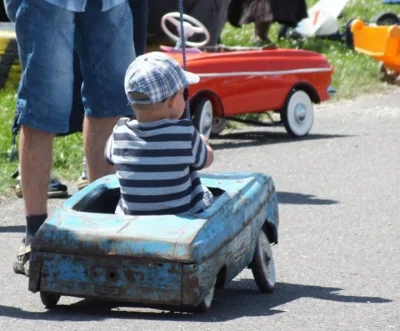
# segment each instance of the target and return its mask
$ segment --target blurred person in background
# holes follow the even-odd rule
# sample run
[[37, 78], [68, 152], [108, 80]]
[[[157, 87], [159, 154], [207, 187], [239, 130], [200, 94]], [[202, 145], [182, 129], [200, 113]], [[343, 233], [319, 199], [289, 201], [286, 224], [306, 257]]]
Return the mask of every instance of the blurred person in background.
[[228, 11], [228, 20], [231, 25], [239, 28], [243, 25], [250, 23], [254, 23], [255, 27], [253, 42], [255, 43], [270, 44], [272, 43], [269, 37], [269, 31], [272, 23], [276, 22], [294, 27], [298, 22], [307, 17], [307, 8], [305, 0], [231, 0], [231, 1]]

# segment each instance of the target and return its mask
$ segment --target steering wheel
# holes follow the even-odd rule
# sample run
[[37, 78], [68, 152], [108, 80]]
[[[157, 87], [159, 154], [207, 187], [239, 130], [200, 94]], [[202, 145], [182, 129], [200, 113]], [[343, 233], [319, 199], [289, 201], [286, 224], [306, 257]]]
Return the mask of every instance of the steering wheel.
[[[184, 33], [186, 45], [192, 47], [201, 47], [206, 45], [210, 40], [210, 34], [205, 25], [195, 18], [186, 14], [183, 14], [184, 24], [183, 22], [184, 29]], [[168, 37], [177, 42], [178, 45], [180, 45], [181, 39], [180, 35], [181, 33], [180, 12], [172, 12], [165, 14], [162, 18], [161, 23], [161, 27]], [[188, 41], [194, 34], [201, 34], [205, 36], [205, 40], [200, 42], [196, 42]], [[179, 32], [179, 36], [175, 34], [169, 30], [166, 24], [167, 21], [174, 25]]]

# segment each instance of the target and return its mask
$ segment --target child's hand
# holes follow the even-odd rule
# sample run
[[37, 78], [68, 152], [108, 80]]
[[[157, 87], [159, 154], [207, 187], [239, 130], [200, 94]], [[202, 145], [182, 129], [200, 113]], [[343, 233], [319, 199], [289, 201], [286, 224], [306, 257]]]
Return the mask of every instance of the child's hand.
[[200, 135], [200, 136], [202, 140], [206, 145], [207, 149], [207, 161], [205, 167], [206, 168], [208, 168], [213, 162], [214, 158], [214, 154], [213, 150], [209, 144], [208, 139], [208, 138], [201, 134]]
[[201, 134], [200, 135], [200, 136], [203, 142], [207, 144], [208, 145], [209, 145], [208, 138]]

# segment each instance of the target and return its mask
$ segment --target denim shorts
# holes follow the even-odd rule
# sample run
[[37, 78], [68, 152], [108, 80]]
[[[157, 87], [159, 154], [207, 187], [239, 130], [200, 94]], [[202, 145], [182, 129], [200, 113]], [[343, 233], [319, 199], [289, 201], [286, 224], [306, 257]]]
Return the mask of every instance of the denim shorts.
[[86, 117], [118, 117], [132, 114], [124, 90], [124, 78], [126, 70], [135, 57], [133, 42], [132, 15], [127, 1], [103, 13], [97, 8], [87, 8], [85, 12], [79, 13], [66, 10], [42, 0], [6, 0], [6, 9], [10, 19], [15, 14], [16, 31], [20, 58], [23, 70], [17, 100], [18, 124], [53, 133], [68, 132], [70, 114], [72, 106], [73, 84], [74, 80], [73, 59], [74, 48], [79, 57], [83, 79], [82, 96]]

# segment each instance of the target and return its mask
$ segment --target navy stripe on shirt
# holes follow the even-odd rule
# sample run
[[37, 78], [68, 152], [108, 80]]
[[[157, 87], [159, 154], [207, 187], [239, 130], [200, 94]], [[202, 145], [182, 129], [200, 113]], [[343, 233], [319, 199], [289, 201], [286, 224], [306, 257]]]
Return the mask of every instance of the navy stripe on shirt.
[[[206, 164], [207, 158], [206, 147], [199, 134], [189, 120], [173, 120], [167, 119], [151, 123], [140, 123], [135, 120], [121, 119], [116, 126], [105, 150], [106, 158], [115, 164], [121, 188], [121, 199], [119, 204], [125, 214], [134, 215], [146, 215], [177, 214], [189, 212], [197, 212], [203, 209], [203, 191], [199, 177], [194, 169], [199, 170]], [[177, 172], [177, 178], [171, 178], [170, 172]], [[149, 173], [154, 179], [149, 179]], [[162, 145], [157, 145], [158, 141]]]
[[[122, 178], [120, 179], [119, 180], [121, 186], [130, 187], [142, 187], [140, 188], [146, 187], [153, 188], [158, 187], [162, 188], [165, 187], [169, 187], [181, 185], [185, 183], [189, 180], [190, 180], [190, 173], [188, 173], [188, 174], [179, 178], [174, 179], [162, 180], [156, 179], [158, 180], [147, 180], [125, 179]], [[192, 182], [192, 185], [196, 183]]]
[[[191, 139], [192, 135], [189, 133], [182, 134], [184, 133], [177, 134], [179, 133], [175, 133], [173, 134], [164, 134], [154, 135], [146, 138], [145, 140], [148, 142], [160, 142], [171, 141], [178, 142], [187, 141]], [[135, 137], [131, 137], [129, 134], [125, 133], [115, 133], [114, 136], [114, 140], [117, 141], [140, 141], [144, 139], [144, 138]]]
[[170, 172], [181, 171], [185, 169], [187, 165], [183, 164], [155, 164], [151, 165], [143, 164], [118, 164], [118, 172], [135, 172], [139, 173], [142, 172], [146, 173], [147, 172]]
[[141, 157], [175, 157], [190, 156], [192, 152], [190, 149], [166, 149], [148, 150], [137, 148], [130, 148], [132, 149], [124, 148], [122, 149], [114, 148], [114, 155], [118, 156]]

